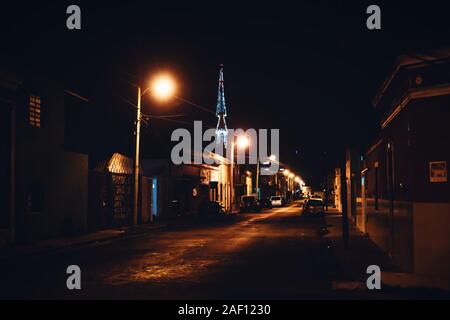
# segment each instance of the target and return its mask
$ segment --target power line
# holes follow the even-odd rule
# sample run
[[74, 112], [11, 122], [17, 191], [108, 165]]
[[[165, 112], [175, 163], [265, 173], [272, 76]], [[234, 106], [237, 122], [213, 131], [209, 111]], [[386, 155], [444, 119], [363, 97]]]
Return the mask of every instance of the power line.
[[209, 113], [215, 115], [215, 112], [214, 112], [208, 108], [207, 108], [196, 103], [190, 101], [179, 96], [174, 96], [178, 99], [199, 109], [201, 110]]

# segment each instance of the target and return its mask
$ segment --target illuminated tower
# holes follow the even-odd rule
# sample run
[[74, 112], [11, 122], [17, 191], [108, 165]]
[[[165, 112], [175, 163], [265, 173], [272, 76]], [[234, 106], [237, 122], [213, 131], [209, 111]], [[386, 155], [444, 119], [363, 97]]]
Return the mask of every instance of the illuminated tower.
[[216, 115], [218, 119], [216, 130], [216, 139], [217, 143], [223, 142], [224, 146], [227, 147], [227, 137], [228, 131], [226, 123], [226, 118], [227, 114], [225, 102], [224, 87], [223, 65], [220, 65], [219, 85], [218, 88], [218, 95], [216, 111]]

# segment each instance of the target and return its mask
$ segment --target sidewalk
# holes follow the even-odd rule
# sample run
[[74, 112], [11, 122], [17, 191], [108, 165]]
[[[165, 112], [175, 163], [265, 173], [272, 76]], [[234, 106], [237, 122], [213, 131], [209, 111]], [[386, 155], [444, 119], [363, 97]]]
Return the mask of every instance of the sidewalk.
[[326, 218], [329, 232], [325, 237], [329, 239], [332, 248], [335, 256], [341, 269], [342, 278], [337, 281], [333, 284], [334, 289], [349, 290], [366, 290], [366, 282], [369, 275], [366, 272], [368, 266], [373, 265], [379, 266], [381, 270], [381, 278], [383, 293], [390, 295], [396, 298], [400, 297], [419, 298], [450, 298], [450, 294], [445, 283], [441, 283], [428, 279], [424, 279], [412, 273], [406, 273], [394, 265], [388, 255], [380, 248], [366, 235], [359, 231], [353, 223], [349, 220], [349, 245], [347, 249], [344, 246], [342, 235], [342, 217], [340, 213], [336, 211], [335, 213], [329, 212]]
[[326, 212], [327, 215], [341, 215], [341, 212], [336, 208], [334, 208], [330, 206]]
[[32, 244], [24, 245], [11, 245], [1, 248], [0, 249], [0, 261], [8, 259], [26, 256], [57, 252], [58, 251], [73, 248], [104, 243], [122, 238], [128, 238], [140, 236], [147, 234], [152, 231], [164, 228], [168, 226], [168, 223], [155, 223], [151, 224], [145, 224], [134, 227], [124, 227], [108, 229], [75, 236], [63, 237], [41, 241]]
[[337, 210], [329, 210], [326, 218], [329, 232], [325, 237], [329, 239], [336, 258], [342, 269], [343, 278], [342, 280], [350, 285], [365, 285], [368, 276], [366, 272], [368, 266], [373, 265], [379, 266], [382, 272], [401, 272], [391, 261], [387, 254], [383, 251], [366, 235], [361, 232], [349, 221], [349, 245], [347, 249], [344, 246], [342, 235], [342, 217]]
[[[191, 216], [181, 216], [160, 222], [156, 222], [149, 224], [144, 224], [133, 227], [128, 226], [101, 230], [89, 233], [73, 236], [62, 237], [46, 240], [24, 245], [8, 245], [4, 247], [0, 247], [0, 261], [15, 258], [26, 257], [26, 256], [55, 253], [59, 251], [86, 246], [104, 244], [114, 240], [137, 237], [148, 234], [155, 230], [176, 228], [181, 226], [194, 225], [200, 225], [204, 223], [208, 224], [226, 221], [225, 220], [208, 221], [200, 221]], [[224, 216], [227, 221], [239, 218], [238, 212], [231, 212]]]

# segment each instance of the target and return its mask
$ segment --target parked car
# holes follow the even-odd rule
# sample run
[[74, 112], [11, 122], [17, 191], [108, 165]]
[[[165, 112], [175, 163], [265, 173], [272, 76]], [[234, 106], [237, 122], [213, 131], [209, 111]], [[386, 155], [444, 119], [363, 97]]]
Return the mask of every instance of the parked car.
[[261, 211], [261, 205], [256, 196], [252, 195], [248, 195], [250, 196], [241, 196], [240, 206], [240, 210], [241, 212], [248, 211], [253, 211], [257, 212]]
[[312, 199], [317, 199], [322, 200], [322, 197], [320, 195], [314, 194], [316, 195], [313, 195], [309, 198]]
[[322, 200], [320, 199], [316, 199], [312, 198], [308, 200], [307, 200], [303, 207], [302, 215], [304, 215], [323, 216], [325, 212], [324, 208], [324, 204]]
[[272, 207], [279, 207], [283, 206], [283, 201], [281, 196], [272, 196], [271, 199], [271, 203]]
[[304, 195], [300, 200], [300, 205], [303, 206], [308, 201], [309, 197], [308, 195]]

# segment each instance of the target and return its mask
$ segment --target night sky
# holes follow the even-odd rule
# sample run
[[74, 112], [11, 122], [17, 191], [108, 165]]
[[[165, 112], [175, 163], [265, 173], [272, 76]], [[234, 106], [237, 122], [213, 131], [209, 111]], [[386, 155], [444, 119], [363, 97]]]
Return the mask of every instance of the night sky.
[[[0, 22], [1, 38], [1, 68], [23, 73], [38, 73], [63, 81], [65, 85], [91, 98], [94, 103], [80, 138], [87, 141], [87, 150], [120, 151], [131, 155], [133, 148], [132, 123], [133, 111], [123, 103], [123, 97], [135, 101], [128, 81], [145, 83], [152, 72], [162, 69], [173, 71], [181, 85], [179, 95], [214, 111], [217, 95], [218, 66], [223, 63], [225, 67], [225, 87], [229, 128], [281, 128], [281, 160], [297, 169], [309, 184], [318, 184], [327, 170], [338, 163], [347, 145], [362, 147], [377, 135], [378, 120], [370, 102], [399, 55], [449, 46], [450, 12], [443, 2], [428, 1], [415, 4], [411, 1], [304, 1], [300, 3], [262, 2], [232, 4], [227, 1], [189, 2], [156, 4], [152, 1], [128, 1], [122, 4], [110, 1], [75, 2], [82, 9], [82, 31], [68, 31], [65, 26], [67, 16], [64, 9], [73, 2], [57, 1], [52, 2], [36, 1], [2, 5]], [[144, 112], [153, 115], [179, 115], [173, 121], [153, 119], [143, 139], [145, 156], [154, 156], [155, 149], [167, 144], [168, 132], [198, 118], [213, 126], [215, 122], [214, 116], [181, 103], [163, 106], [144, 100]], [[371, 4], [379, 4], [382, 11], [382, 30], [371, 31], [366, 28], [366, 7]]]

